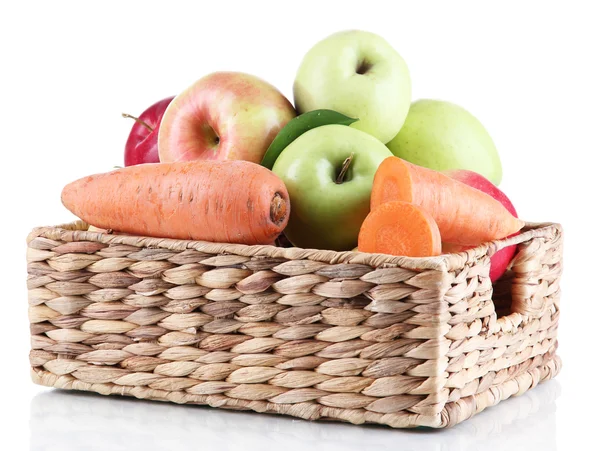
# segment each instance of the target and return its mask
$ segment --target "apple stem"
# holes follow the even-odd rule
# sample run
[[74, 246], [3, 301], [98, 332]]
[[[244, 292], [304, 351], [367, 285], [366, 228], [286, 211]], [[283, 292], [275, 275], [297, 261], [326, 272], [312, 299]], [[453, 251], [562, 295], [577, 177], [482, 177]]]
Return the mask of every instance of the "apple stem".
[[338, 184], [342, 184], [344, 181], [345, 176], [351, 164], [354, 157], [354, 153], [351, 153], [350, 156], [345, 159], [342, 165], [342, 167], [336, 179], [335, 183]]
[[137, 117], [131, 115], [126, 113], [122, 113], [122, 117], [126, 118], [130, 118], [134, 120], [138, 123], [142, 125], [147, 128], [150, 132], [153, 132], [155, 130], [151, 126], [142, 120]]

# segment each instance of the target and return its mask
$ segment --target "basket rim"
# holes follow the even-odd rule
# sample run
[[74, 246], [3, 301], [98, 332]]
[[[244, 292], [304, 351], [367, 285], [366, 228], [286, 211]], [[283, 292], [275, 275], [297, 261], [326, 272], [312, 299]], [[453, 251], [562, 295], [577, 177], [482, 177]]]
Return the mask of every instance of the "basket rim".
[[408, 257], [352, 251], [340, 251], [296, 248], [298, 247], [283, 248], [270, 245], [250, 245], [201, 241], [130, 235], [122, 235], [88, 231], [89, 224], [79, 219], [72, 222], [53, 226], [35, 227], [27, 237], [27, 243], [40, 236], [53, 240], [70, 241], [92, 241], [107, 244], [123, 244], [138, 247], [161, 248], [178, 251], [193, 250], [214, 254], [232, 254], [250, 257], [282, 258], [288, 260], [310, 260], [330, 264], [346, 263], [367, 265], [373, 267], [392, 267], [399, 266], [407, 269], [448, 271], [462, 268], [467, 263], [479, 260], [486, 256], [491, 256], [502, 248], [540, 237], [554, 237], [562, 233], [562, 227], [559, 223], [549, 222], [527, 222], [519, 235], [487, 242], [466, 251], [432, 257]]

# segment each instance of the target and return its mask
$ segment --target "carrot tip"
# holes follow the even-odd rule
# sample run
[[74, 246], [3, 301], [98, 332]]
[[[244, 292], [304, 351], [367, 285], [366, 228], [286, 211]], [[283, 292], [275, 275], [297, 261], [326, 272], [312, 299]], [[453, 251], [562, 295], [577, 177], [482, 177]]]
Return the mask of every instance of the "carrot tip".
[[271, 202], [270, 215], [271, 220], [274, 224], [278, 225], [282, 223], [287, 217], [287, 213], [288, 209], [287, 201], [282, 197], [280, 193], [275, 193], [275, 194]]

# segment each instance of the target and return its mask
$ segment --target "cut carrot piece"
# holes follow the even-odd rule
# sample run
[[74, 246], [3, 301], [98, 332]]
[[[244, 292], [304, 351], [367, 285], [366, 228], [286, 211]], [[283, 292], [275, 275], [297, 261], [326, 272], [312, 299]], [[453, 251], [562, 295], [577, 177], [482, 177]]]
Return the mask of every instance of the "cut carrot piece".
[[443, 241], [468, 246], [475, 246], [487, 241], [503, 238], [520, 230], [525, 223], [511, 215], [501, 203], [487, 194], [451, 178], [440, 172], [414, 165], [397, 157], [388, 157], [380, 165], [375, 174], [371, 198], [371, 206], [372, 210], [389, 201], [401, 201], [410, 202], [423, 208], [433, 217], [439, 228]]
[[368, 214], [361, 227], [358, 240], [358, 248], [359, 252], [381, 253], [401, 256], [418, 257], [435, 256], [441, 254], [441, 235], [433, 217], [423, 209], [411, 203], [400, 201], [394, 201], [383, 204]]

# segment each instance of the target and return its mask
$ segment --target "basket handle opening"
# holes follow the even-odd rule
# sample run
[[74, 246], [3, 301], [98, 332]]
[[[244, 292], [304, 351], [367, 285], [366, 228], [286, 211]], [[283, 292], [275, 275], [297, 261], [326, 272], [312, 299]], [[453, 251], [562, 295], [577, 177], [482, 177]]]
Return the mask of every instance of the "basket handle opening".
[[554, 294], [559, 290], [558, 282], [561, 271], [562, 247], [562, 231], [559, 224], [543, 224], [536, 227], [532, 225], [518, 235], [508, 238], [488, 243], [487, 257], [491, 258], [497, 252], [509, 246], [516, 245], [517, 249], [515, 254], [504, 275], [493, 284], [492, 291], [492, 299], [495, 307], [498, 325], [504, 329], [511, 329], [526, 318], [539, 318], [547, 312], [550, 306], [555, 300]]

